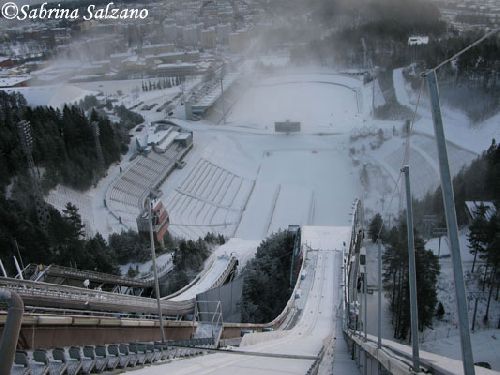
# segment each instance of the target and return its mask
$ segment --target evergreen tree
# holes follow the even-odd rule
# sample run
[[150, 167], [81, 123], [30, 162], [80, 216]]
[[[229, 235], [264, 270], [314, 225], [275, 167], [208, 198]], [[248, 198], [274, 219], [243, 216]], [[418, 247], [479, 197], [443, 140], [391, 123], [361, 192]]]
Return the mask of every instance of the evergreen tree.
[[445, 312], [443, 304], [440, 302], [439, 301], [438, 306], [436, 313], [437, 318], [441, 320], [444, 316]]
[[[410, 306], [408, 272], [408, 251], [406, 235], [407, 231], [405, 222], [400, 221], [399, 225], [392, 228], [384, 242], [386, 247], [383, 257], [384, 270], [383, 274], [384, 288], [390, 300], [390, 310], [392, 314], [392, 322], [394, 329], [394, 337], [398, 339], [407, 339], [410, 327]], [[420, 331], [425, 327], [431, 327], [437, 303], [436, 285], [440, 270], [438, 258], [430, 251], [424, 249], [424, 243], [422, 238], [415, 234], [415, 251], [418, 311], [419, 318], [418, 325]]]
[[291, 293], [289, 286], [290, 274], [290, 265], [294, 242], [294, 235], [286, 230], [272, 235], [261, 243], [257, 249], [257, 253], [255, 258], [249, 262], [245, 269], [243, 285], [242, 300], [242, 318], [244, 322], [251, 322], [262, 323], [271, 321], [281, 312], [286, 304]]
[[65, 220], [69, 223], [71, 230], [70, 236], [74, 239], [77, 240], [85, 236], [84, 226], [81, 221], [81, 217], [78, 211], [78, 208], [70, 202], [68, 202], [65, 207], [63, 211]]
[[383, 233], [384, 229], [383, 222], [381, 215], [377, 213], [372, 219], [369, 224], [368, 231], [370, 239], [375, 243], [377, 241], [380, 231], [380, 237], [383, 237]]
[[474, 256], [471, 271], [473, 273], [475, 267], [477, 256], [485, 250], [487, 245], [488, 240], [487, 235], [487, 221], [485, 216], [486, 212], [486, 207], [481, 204], [475, 212], [475, 216], [472, 221], [469, 227], [469, 232], [467, 236], [469, 243], [469, 247], [470, 251]]

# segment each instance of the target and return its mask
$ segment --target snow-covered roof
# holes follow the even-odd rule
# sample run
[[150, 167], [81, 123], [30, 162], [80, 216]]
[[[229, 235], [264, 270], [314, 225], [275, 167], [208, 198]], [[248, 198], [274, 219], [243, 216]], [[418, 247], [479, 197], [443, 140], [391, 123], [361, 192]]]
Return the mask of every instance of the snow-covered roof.
[[427, 45], [429, 41], [429, 37], [427, 36], [413, 36], [408, 38], [408, 44], [409, 46], [418, 45]]
[[496, 214], [496, 208], [493, 202], [489, 201], [465, 201], [465, 203], [468, 213], [473, 219], [476, 217], [481, 206], [484, 206], [485, 210], [485, 217], [488, 221], [489, 220]]
[[176, 137], [175, 139], [178, 140], [184, 140], [188, 139], [193, 135], [190, 133], [179, 133]]
[[160, 64], [155, 67], [158, 69], [174, 68], [179, 67], [187, 67], [196, 68], [197, 66], [196, 64], [190, 63], [173, 63], [171, 64]]

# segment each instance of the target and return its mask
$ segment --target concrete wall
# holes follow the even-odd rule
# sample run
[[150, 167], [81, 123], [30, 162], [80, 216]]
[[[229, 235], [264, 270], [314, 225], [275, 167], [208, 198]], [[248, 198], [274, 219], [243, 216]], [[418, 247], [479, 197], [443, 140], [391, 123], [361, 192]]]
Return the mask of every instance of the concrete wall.
[[[150, 341], [161, 340], [161, 334], [158, 321], [114, 318], [103, 318], [87, 316], [74, 317], [66, 316], [61, 317], [25, 314], [19, 337], [18, 348], [27, 350], [41, 348], [49, 349], [56, 347], [76, 345], [93, 345], [117, 343], [125, 343], [137, 341]], [[175, 340], [190, 339], [196, 327], [191, 321], [165, 321], [165, 335], [168, 340]], [[0, 316], [0, 336], [2, 332], [4, 319]]]

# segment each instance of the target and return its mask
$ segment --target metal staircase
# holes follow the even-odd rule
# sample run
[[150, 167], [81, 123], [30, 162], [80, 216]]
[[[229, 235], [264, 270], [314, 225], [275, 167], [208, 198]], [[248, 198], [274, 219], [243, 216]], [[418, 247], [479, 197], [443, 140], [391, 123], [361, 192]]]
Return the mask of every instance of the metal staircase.
[[217, 349], [223, 330], [223, 322], [222, 305], [221, 301], [197, 301], [195, 307], [195, 319], [197, 323], [197, 328], [193, 338], [198, 339], [202, 339], [211, 338], [213, 341], [213, 346]]

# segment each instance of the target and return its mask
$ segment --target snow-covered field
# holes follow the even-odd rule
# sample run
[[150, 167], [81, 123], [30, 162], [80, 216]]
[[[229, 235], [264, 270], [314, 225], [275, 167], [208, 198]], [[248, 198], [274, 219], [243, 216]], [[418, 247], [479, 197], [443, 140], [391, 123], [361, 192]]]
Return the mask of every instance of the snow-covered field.
[[[480, 124], [472, 124], [465, 114], [459, 110], [446, 106], [441, 103], [441, 108], [445, 133], [447, 140], [454, 143], [459, 146], [476, 153], [480, 153], [487, 149], [491, 144], [492, 138], [500, 139], [500, 113], [487, 120]], [[413, 110], [417, 104], [418, 93], [412, 90], [406, 82], [402, 74], [402, 68], [393, 70], [394, 85], [397, 99], [400, 104], [407, 105]], [[434, 136], [434, 132], [429, 98], [424, 95], [421, 99], [418, 111], [419, 118], [415, 123], [415, 131]]]
[[[165, 199], [167, 211], [176, 203], [174, 198], [183, 191], [178, 187], [190, 182], [191, 169], [200, 163], [210, 165], [218, 173], [223, 173], [242, 182], [246, 192], [237, 194], [231, 209], [238, 208], [233, 217], [241, 216], [241, 221], [226, 221], [226, 223], [235, 223], [236, 231], [234, 236], [246, 239], [263, 239], [269, 232], [287, 228], [289, 224], [314, 224], [318, 225], [347, 224], [349, 208], [358, 191], [357, 178], [350, 170], [351, 163], [345, 151], [347, 140], [345, 136], [292, 135], [255, 135], [212, 127], [205, 125], [203, 129], [195, 128], [195, 146], [186, 160], [189, 164], [182, 170], [176, 170], [166, 181], [162, 188], [167, 198]], [[214, 202], [193, 198], [201, 198], [197, 195], [185, 196], [185, 201], [198, 202], [202, 211], [192, 211], [180, 212], [183, 216], [176, 216], [176, 205], [171, 212], [172, 229], [179, 232], [185, 228], [189, 230], [195, 225], [207, 226], [206, 216], [198, 216], [197, 212], [203, 212], [203, 203], [209, 208]], [[206, 179], [204, 189], [211, 189], [210, 184], [222, 182]], [[196, 172], [194, 178], [203, 180], [203, 172]], [[247, 186], [251, 187], [248, 202], [237, 197], [248, 196], [249, 190]], [[231, 212], [226, 206], [222, 206], [225, 210]]]
[[[356, 94], [348, 88], [332, 84], [295, 80], [291, 77], [290, 82], [264, 83], [251, 88], [243, 95], [233, 108], [227, 119], [227, 123], [239, 126], [245, 126], [258, 128], [273, 129], [275, 121], [300, 121], [303, 127], [313, 126], [331, 132], [337, 132], [344, 129], [356, 119], [357, 108], [351, 104], [356, 100]], [[290, 106], [291, 102], [295, 105]]]
[[86, 96], [99, 94], [96, 91], [85, 89], [72, 84], [61, 84], [59, 85], [40, 86], [30, 87], [21, 87], [13, 89], [7, 89], [6, 92], [13, 92], [15, 91], [21, 93], [25, 98], [28, 104], [29, 105], [34, 107], [39, 106], [48, 106], [61, 109], [66, 104], [78, 104], [80, 100], [83, 100]]
[[[206, 122], [177, 121], [183, 126], [194, 131], [194, 149], [185, 157], [186, 165], [182, 170], [175, 170], [162, 186], [163, 200], [171, 217], [171, 231], [175, 235], [194, 239], [210, 231], [243, 238], [260, 240], [270, 233], [285, 228], [290, 224], [342, 225], [347, 223], [350, 204], [359, 191], [356, 174], [351, 171], [351, 163], [347, 154], [348, 140], [347, 135], [352, 128], [358, 126], [369, 117], [369, 108], [363, 106], [370, 89], [363, 90], [361, 80], [334, 74], [295, 74], [263, 79], [258, 86], [250, 89], [259, 91], [259, 96], [269, 103], [279, 98], [272, 106], [272, 111], [266, 112], [249, 127], [248, 122], [237, 120], [247, 117], [247, 106], [252, 105], [244, 94], [230, 113], [230, 123], [219, 127]], [[113, 191], [108, 188], [122, 179], [122, 175], [128, 171], [128, 154], [119, 167], [114, 165], [108, 172], [108, 176], [86, 194], [72, 191], [70, 195], [83, 213], [94, 233], [98, 231], [105, 235], [134, 226], [140, 192], [129, 198], [121, 196], [108, 202], [121, 207], [110, 207], [115, 213], [114, 217], [104, 205], [105, 192]], [[179, 88], [175, 88], [150, 92], [138, 92], [137, 88], [141, 80], [79, 83], [81, 89], [100, 91], [117, 99], [128, 106], [140, 102], [151, 104], [161, 97], [165, 99], [179, 92]], [[266, 129], [267, 125], [287, 119], [304, 121], [301, 133], [292, 135], [275, 134], [273, 129]], [[140, 111], [149, 122], [165, 116], [153, 110]], [[55, 190], [51, 195], [54, 202], [65, 202], [67, 197]], [[305, 117], [295, 118], [289, 114], [309, 114]], [[330, 117], [327, 122], [318, 120], [322, 115]], [[120, 224], [116, 216], [120, 216], [125, 226]], [[195, 85], [196, 79], [188, 85]], [[326, 107], [328, 114], [322, 112]]]
[[[215, 125], [205, 121], [194, 122], [175, 120], [181, 125], [194, 132], [194, 148], [185, 158], [186, 166], [173, 172], [161, 186], [163, 202], [170, 213], [172, 234], [193, 239], [209, 231], [216, 231], [230, 237], [238, 237], [240, 243], [229, 241], [225, 251], [245, 247], [244, 257], [251, 257], [259, 242], [269, 234], [291, 224], [312, 225], [350, 225], [349, 213], [353, 198], [360, 196], [364, 197], [367, 214], [387, 210], [404, 154], [406, 138], [401, 136], [402, 121], [376, 121], [371, 118], [371, 105], [373, 92], [380, 92], [377, 82], [364, 85], [359, 79], [333, 74], [297, 72], [259, 79], [242, 95], [229, 112], [226, 125]], [[334, 329], [332, 304], [338, 288], [323, 290], [318, 286], [320, 292], [310, 294], [304, 311], [311, 310], [311, 316], [304, 315], [294, 330], [276, 339], [249, 346], [248, 350], [288, 353], [316, 353], [322, 340]], [[500, 138], [499, 115], [474, 128], [470, 127], [466, 115], [443, 106], [443, 115], [452, 172], [456, 173], [489, 145], [493, 136]], [[437, 155], [428, 100], [424, 95], [421, 101], [410, 146], [410, 165], [414, 197], [421, 197], [438, 186]], [[309, 364], [275, 359], [256, 362], [249, 359], [219, 354], [189, 361], [188, 365], [172, 363], [168, 370], [181, 373], [202, 372], [208, 368], [237, 373], [255, 373], [255, 367], [272, 372], [276, 370], [304, 373]], [[83, 198], [75, 199], [96, 230], [107, 234], [123, 229], [103, 206], [104, 193], [109, 185], [120, 173], [117, 166], [113, 166], [104, 180]], [[101, 90], [118, 98], [121, 103], [132, 105], [142, 102], [157, 105], [179, 93], [179, 87], [156, 92], [142, 93], [135, 90], [140, 81], [114, 84], [104, 89], [108, 83], [81, 84], [83, 90]], [[323, 285], [322, 278], [331, 285], [336, 285], [335, 271], [340, 265], [335, 252], [320, 252], [314, 285]], [[403, 80], [400, 69], [394, 72], [395, 93], [399, 102], [413, 109], [417, 97]], [[288, 120], [302, 122], [301, 133], [287, 135], [274, 133], [274, 122]], [[224, 266], [205, 270], [207, 277], [201, 279], [189, 293], [204, 290]], [[431, 344], [432, 337], [423, 335], [430, 351], [454, 357], [444, 347], [446, 342]], [[369, 332], [374, 325], [376, 293], [368, 297], [370, 306]], [[57, 191], [51, 199], [60, 207], [66, 198], [75, 195]], [[148, 121], [164, 118], [164, 113], [156, 113], [155, 109], [141, 112]], [[452, 278], [444, 257], [442, 261], [442, 286]], [[368, 177], [364, 189], [359, 178], [364, 166]], [[391, 324], [384, 324], [384, 337], [391, 338]], [[397, 196], [389, 212], [394, 213], [400, 206]], [[445, 309], [451, 312], [453, 300], [447, 299]], [[490, 336], [485, 340], [498, 349], [495, 339]], [[435, 335], [434, 339], [450, 339], [441, 335]], [[353, 141], [351, 135], [365, 134]], [[116, 94], [117, 89], [124, 92], [122, 98]], [[447, 251], [442, 241], [442, 255]], [[382, 141], [377, 130], [382, 129]], [[122, 162], [124, 171], [128, 162]]]
[[170, 231], [174, 236], [193, 238], [201, 237], [208, 232], [216, 232], [229, 237], [233, 236], [238, 225], [249, 195], [253, 188], [253, 181], [241, 177], [204, 159], [200, 159], [195, 166], [176, 189], [165, 200], [166, 206], [169, 212], [171, 222]]
[[[171, 216], [171, 227], [174, 234], [194, 239], [207, 231], [217, 231], [229, 236], [258, 240], [277, 230], [287, 228], [289, 224], [340, 225], [347, 224], [350, 204], [359, 192], [357, 177], [351, 170], [351, 163], [347, 154], [348, 134], [352, 126], [361, 123], [361, 117], [367, 116], [359, 106], [363, 99], [360, 80], [333, 74], [295, 75], [266, 79], [257, 88], [263, 98], [282, 98], [273, 105], [273, 111], [264, 115], [267, 123], [258, 119], [252, 125], [236, 119], [246, 117], [248, 103], [244, 95], [232, 110], [227, 124], [218, 126], [202, 121], [198, 122], [176, 121], [181, 125], [194, 131], [194, 148], [186, 158], [187, 165], [184, 169], [174, 171], [162, 187], [166, 207]], [[313, 107], [318, 110], [325, 107], [327, 103], [303, 103], [293, 95], [301, 95], [306, 79], [315, 80], [309, 89], [318, 91], [316, 95], [329, 103], [328, 110], [337, 120], [328, 124], [305, 121], [302, 133], [290, 135], [275, 134], [273, 129], [265, 129], [267, 124], [282, 120], [299, 108]], [[303, 83], [298, 84], [290, 83], [298, 80]], [[324, 97], [324, 89], [329, 94]]]

